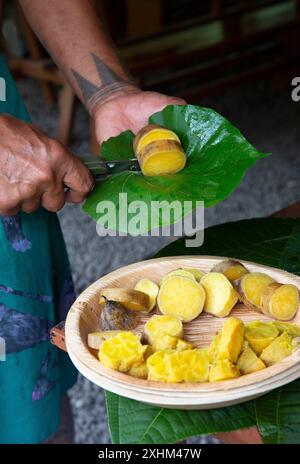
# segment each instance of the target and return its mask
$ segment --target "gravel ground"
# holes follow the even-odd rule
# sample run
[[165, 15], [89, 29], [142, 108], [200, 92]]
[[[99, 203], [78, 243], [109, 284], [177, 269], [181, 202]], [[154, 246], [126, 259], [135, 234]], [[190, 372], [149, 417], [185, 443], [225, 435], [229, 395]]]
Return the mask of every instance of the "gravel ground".
[[[300, 133], [300, 105], [291, 101], [289, 88], [273, 91], [268, 80], [249, 86], [228, 91], [223, 96], [191, 102], [212, 107], [231, 120], [260, 151], [273, 152], [272, 156], [261, 161], [247, 173], [240, 187], [223, 203], [205, 211], [205, 221], [206, 227], [216, 224], [245, 218], [265, 216], [298, 199], [300, 183], [299, 177], [300, 161], [299, 151]], [[76, 206], [67, 205], [59, 214], [68, 250], [77, 292], [81, 291], [102, 275], [121, 266], [143, 259], [153, 254], [169, 241], [165, 238], [148, 238], [113, 237], [99, 238], [96, 233], [95, 224]], [[78, 383], [69, 391], [75, 420], [76, 443], [109, 443], [110, 439], [107, 424], [103, 391], [79, 375]], [[20, 88], [34, 121], [50, 135], [55, 135], [58, 110], [56, 106], [49, 108], [45, 106], [41, 109], [42, 98], [38, 85], [30, 80], [20, 83]], [[78, 154], [88, 152], [88, 117], [79, 104], [76, 113], [71, 149]], [[190, 440], [191, 443], [218, 442], [210, 437], [197, 437]]]

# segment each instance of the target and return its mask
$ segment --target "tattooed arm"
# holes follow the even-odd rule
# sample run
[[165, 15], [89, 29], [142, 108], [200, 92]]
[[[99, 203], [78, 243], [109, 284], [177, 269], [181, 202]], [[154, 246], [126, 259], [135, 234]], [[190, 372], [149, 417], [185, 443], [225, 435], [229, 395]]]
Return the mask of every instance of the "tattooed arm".
[[48, 0], [44, 2], [37, 0], [19, 0], [31, 25], [59, 67], [63, 72], [91, 115], [95, 118], [97, 138], [100, 142], [129, 128], [135, 132], [141, 127], [146, 124], [149, 116], [169, 104], [184, 103], [179, 99], [159, 94], [155, 92], [142, 92], [123, 68], [118, 54], [94, 8], [94, 2], [90, 0]]

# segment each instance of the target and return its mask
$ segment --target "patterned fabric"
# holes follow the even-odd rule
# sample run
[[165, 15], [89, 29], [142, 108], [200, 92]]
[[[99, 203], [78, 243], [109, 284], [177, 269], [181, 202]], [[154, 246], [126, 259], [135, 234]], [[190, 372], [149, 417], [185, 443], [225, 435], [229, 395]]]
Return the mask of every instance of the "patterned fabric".
[[[49, 331], [51, 327], [66, 317], [67, 312], [74, 299], [74, 291], [66, 251], [57, 216], [42, 209], [32, 214], [20, 213], [14, 217], [0, 217], [0, 397], [0, 443], [39, 443], [55, 432], [60, 422], [60, 397], [75, 383], [77, 374], [66, 353], [62, 352], [52, 345], [49, 340]], [[4, 61], [0, 55], [0, 76], [6, 80], [6, 101], [0, 101], [0, 113], [8, 113], [20, 119], [29, 121], [29, 117]], [[6, 354], [2, 355], [4, 345]]]

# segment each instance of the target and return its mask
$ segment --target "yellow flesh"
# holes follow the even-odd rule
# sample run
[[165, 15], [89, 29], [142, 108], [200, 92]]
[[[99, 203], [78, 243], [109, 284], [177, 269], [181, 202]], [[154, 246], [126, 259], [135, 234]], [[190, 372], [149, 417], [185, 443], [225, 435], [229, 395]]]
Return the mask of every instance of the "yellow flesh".
[[197, 282], [200, 282], [201, 279], [205, 274], [206, 273], [198, 269], [194, 268], [183, 268], [182, 271], [185, 271], [191, 273], [194, 277]]
[[237, 360], [241, 351], [244, 339], [244, 334], [245, 330], [244, 325], [242, 321], [234, 317], [230, 317], [225, 323], [223, 327], [221, 332], [221, 336], [218, 345], [217, 359], [227, 359], [233, 363], [235, 363]]
[[140, 152], [140, 150], [150, 143], [154, 142], [158, 140], [174, 140], [179, 142], [180, 144], [180, 140], [176, 134], [172, 131], [167, 129], [157, 128], [158, 129], [153, 129], [141, 137], [138, 143], [136, 148], [137, 152]]
[[247, 374], [261, 370], [265, 368], [266, 367], [262, 360], [260, 359], [250, 347], [248, 347], [242, 352], [238, 360], [237, 366], [242, 374]]
[[158, 305], [160, 310], [163, 314], [179, 318], [184, 322], [188, 322], [196, 318], [202, 312], [205, 299], [205, 292], [202, 286], [198, 283], [189, 278], [173, 275], [165, 280], [162, 284], [158, 296]]
[[270, 315], [277, 319], [282, 320], [289, 320], [293, 318], [298, 309], [299, 305], [299, 292], [297, 288], [293, 285], [286, 284], [276, 289], [270, 301], [269, 306], [269, 311]]
[[149, 296], [149, 303], [148, 310], [149, 312], [155, 307], [156, 303], [156, 301], [159, 289], [157, 285], [149, 279], [142, 279], [135, 285], [135, 290], [141, 291]]
[[248, 273], [248, 272], [242, 265], [238, 264], [228, 267], [225, 271], [224, 269], [223, 273], [231, 282], [239, 279], [244, 275]]
[[163, 277], [160, 283], [160, 285], [169, 277], [174, 275], [186, 277], [196, 281], [196, 279], [195, 277], [189, 270], [185, 269], [180, 269], [180, 268], [170, 272]]
[[259, 355], [274, 339], [278, 336], [279, 332], [276, 327], [272, 326], [268, 324], [261, 323], [255, 327], [255, 326], [246, 327], [245, 336], [255, 353]]
[[211, 367], [209, 375], [209, 382], [213, 382], [231, 379], [234, 378], [239, 377], [240, 374], [238, 368], [228, 360], [227, 359], [223, 359], [218, 361]]
[[200, 282], [203, 286], [205, 290], [206, 296], [204, 308], [205, 312], [212, 314], [218, 317], [226, 317], [231, 311], [234, 306], [238, 300], [238, 296], [236, 292], [227, 278], [223, 274], [219, 273], [212, 272], [205, 275], [202, 278]]
[[106, 367], [123, 372], [127, 372], [132, 367], [144, 363], [144, 354], [147, 349], [147, 345], [142, 345], [140, 341], [140, 337], [130, 332], [123, 332], [114, 337], [108, 339], [103, 342], [100, 347], [98, 356], [101, 363]]
[[285, 331], [263, 350], [260, 357], [263, 362], [268, 366], [272, 365], [280, 361], [291, 354], [292, 354], [293, 350], [292, 339]]
[[260, 307], [260, 302], [262, 294], [264, 290], [270, 283], [274, 282], [274, 279], [267, 275], [262, 273], [247, 273], [242, 279], [241, 287], [244, 294], [247, 300], [253, 305], [258, 308]]
[[145, 176], [157, 176], [171, 174], [178, 172], [184, 168], [186, 162], [186, 158], [184, 153], [180, 151], [165, 151], [153, 153], [148, 155], [146, 159], [142, 161], [141, 166], [142, 171]]

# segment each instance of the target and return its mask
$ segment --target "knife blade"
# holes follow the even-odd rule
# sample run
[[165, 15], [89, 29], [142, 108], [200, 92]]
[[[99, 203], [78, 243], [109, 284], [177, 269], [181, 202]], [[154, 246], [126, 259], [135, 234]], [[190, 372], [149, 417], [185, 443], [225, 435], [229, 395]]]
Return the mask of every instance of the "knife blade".
[[126, 171], [140, 171], [140, 167], [137, 158], [128, 159], [124, 160], [117, 160], [109, 161], [98, 155], [85, 154], [83, 155], [79, 155], [78, 157], [91, 172], [96, 184], [100, 183], [106, 180], [110, 175]]

